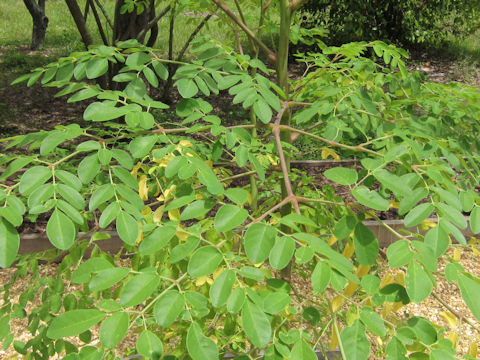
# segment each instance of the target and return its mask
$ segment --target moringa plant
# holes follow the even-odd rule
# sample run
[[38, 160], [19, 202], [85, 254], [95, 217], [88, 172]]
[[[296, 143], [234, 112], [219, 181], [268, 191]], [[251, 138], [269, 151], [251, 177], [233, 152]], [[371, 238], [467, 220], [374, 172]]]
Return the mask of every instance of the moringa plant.
[[[16, 80], [62, 88], [56, 96], [69, 96], [67, 103], [90, 100], [82, 117], [92, 125], [84, 129], [76, 124], [2, 140], [6, 145], [0, 161], [4, 168], [0, 190], [0, 267], [17, 266], [12, 281], [2, 287], [4, 303], [0, 309], [0, 339], [6, 349], [13, 342], [16, 351], [30, 359], [46, 359], [57, 354], [67, 359], [112, 359], [135, 354], [148, 358], [210, 360], [232, 355], [240, 359], [317, 359], [316, 353], [338, 348], [343, 359], [366, 359], [370, 356], [392, 359], [455, 359], [458, 339], [424, 317], [400, 315], [403, 305], [433, 297], [445, 305], [450, 324], [464, 323], [478, 333], [476, 324], [454, 311], [436, 291], [437, 275], [457, 285], [474, 316], [480, 320], [480, 279], [464, 270], [454, 257], [442, 272], [437, 263], [454, 241], [469, 246], [461, 230], [469, 226], [474, 234], [480, 233], [480, 198], [476, 192], [480, 171], [478, 166], [479, 90], [467, 85], [426, 83], [419, 73], [409, 73], [404, 66], [405, 51], [379, 41], [353, 43], [331, 48], [319, 43], [320, 52], [296, 55], [306, 70], [302, 77], [290, 78], [287, 70], [290, 20], [300, 2], [283, 0], [273, 4], [260, 2], [260, 12], [279, 10], [278, 51], [274, 52], [224, 2], [212, 0], [248, 37], [256, 49], [265, 53], [269, 63], [236, 51], [220, 41], [205, 37], [195, 42], [190, 63], [159, 58], [154, 50], [132, 40], [73, 54]], [[290, 170], [289, 161], [296, 152], [295, 141], [304, 136], [316, 141], [327, 155], [361, 160], [357, 168], [333, 167], [322, 174], [334, 185], [319, 186], [305, 173]], [[26, 216], [30, 221], [45, 220], [47, 237], [61, 255], [56, 279], [39, 276], [38, 261], [52, 258], [48, 253], [17, 255], [21, 239], [17, 231]], [[221, 92], [229, 92], [232, 104], [251, 110], [251, 117], [230, 123], [216, 112], [209, 99]], [[172, 78], [181, 99], [171, 107], [149, 96], [148, 88], [156, 88], [169, 77], [168, 64], [179, 66]], [[362, 223], [367, 217], [378, 220], [399, 238], [386, 249], [381, 249], [377, 237]], [[381, 213], [393, 208], [415, 232], [399, 234], [380, 219]], [[124, 244], [118, 254], [103, 253], [97, 244], [114, 229]], [[123, 90], [106, 90], [91, 82], [105, 74], [112, 63], [121, 69], [113, 79]], [[16, 340], [8, 325], [14, 318], [27, 318], [31, 341]], [[29, 274], [32, 280], [17, 300], [13, 300], [11, 286]], [[136, 349], [117, 350], [126, 336], [136, 338]], [[475, 339], [461, 339], [472, 343], [466, 358], [476, 357]], [[38, 296], [43, 301], [27, 313], [24, 308]], [[255, 177], [255, 195], [243, 178]], [[342, 198], [336, 191], [346, 189], [351, 195]], [[92, 333], [100, 340], [92, 347]], [[435, 214], [438, 224], [427, 220]]]

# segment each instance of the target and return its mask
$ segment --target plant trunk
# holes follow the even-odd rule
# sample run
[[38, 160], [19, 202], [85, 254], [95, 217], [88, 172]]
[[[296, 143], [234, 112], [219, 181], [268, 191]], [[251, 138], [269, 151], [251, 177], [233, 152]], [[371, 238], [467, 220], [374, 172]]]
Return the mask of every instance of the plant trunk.
[[82, 38], [82, 40], [86, 48], [88, 49], [88, 46], [92, 45], [93, 41], [89, 31], [86, 24], [84, 17], [80, 8], [76, 0], [65, 0], [71, 14], [74, 20], [78, 30]]
[[[155, 19], [155, 1], [151, 0], [149, 7], [145, 9], [139, 15], [136, 9], [132, 12], [126, 12], [122, 14], [121, 9], [125, 2], [124, 0], [117, 0], [115, 7], [114, 25], [113, 34], [113, 42], [114, 44], [120, 41], [123, 41], [131, 39], [137, 39], [140, 43], [145, 43], [145, 38], [146, 32], [141, 31], [148, 27], [150, 20]], [[158, 34], [158, 29], [156, 23], [151, 29], [150, 36], [147, 43], [148, 46], [153, 46]], [[138, 34], [142, 34], [140, 38]]]
[[[277, 81], [279, 86], [288, 97], [288, 63], [290, 35], [291, 13], [289, 6], [289, 0], [280, 0], [280, 30], [278, 47], [277, 66]], [[291, 275], [291, 262], [289, 265], [281, 271], [282, 276], [285, 281], [290, 281]], [[283, 217], [288, 215], [291, 213], [292, 205], [290, 201], [280, 209], [281, 216]], [[287, 108], [281, 120], [281, 125], [290, 125], [290, 112]], [[290, 131], [281, 131], [281, 141], [287, 143], [291, 143]], [[282, 183], [281, 190], [283, 199], [289, 195], [284, 181]], [[285, 152], [284, 154], [288, 172], [290, 172], [290, 157], [288, 152]], [[288, 227], [284, 227], [282, 231], [288, 232], [292, 231]]]
[[31, 49], [36, 50], [42, 48], [44, 44], [45, 40], [46, 32], [48, 25], [49, 20], [45, 13], [45, 0], [38, 0], [38, 4], [35, 0], [24, 0], [24, 3], [32, 17], [33, 23], [32, 36]]

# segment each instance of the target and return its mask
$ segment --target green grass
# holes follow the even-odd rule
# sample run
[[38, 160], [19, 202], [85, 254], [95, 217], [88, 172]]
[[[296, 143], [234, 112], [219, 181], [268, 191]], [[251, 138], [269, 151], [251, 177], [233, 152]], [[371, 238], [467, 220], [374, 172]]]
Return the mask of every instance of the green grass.
[[[82, 50], [84, 47], [72, 17], [64, 0], [48, 0], [46, 4], [46, 14], [50, 20], [48, 25], [44, 49], [58, 56], [67, 54], [76, 50]], [[0, 7], [0, 47], [10, 49], [20, 46], [28, 47], [31, 41], [32, 19], [22, 0], [0, 0]], [[174, 51], [178, 53], [192, 32], [200, 22], [201, 18], [181, 15], [175, 18], [175, 31]], [[207, 26], [202, 29], [199, 36], [210, 34], [215, 38], [223, 40], [227, 37], [227, 42], [233, 43], [233, 34], [217, 19], [211, 18]], [[168, 52], [168, 40], [169, 18], [167, 14], [159, 23], [159, 35], [155, 46], [163, 53]], [[96, 26], [92, 12], [90, 11], [87, 24], [95, 43], [101, 45], [101, 39]], [[113, 15], [115, 0], [105, 0], [104, 6], [113, 22]], [[112, 31], [104, 21], [104, 27], [107, 31], [107, 38], [111, 41]], [[86, 0], [78, 0], [79, 7], [84, 10]], [[157, 12], [165, 6], [165, 2], [160, 2]]]

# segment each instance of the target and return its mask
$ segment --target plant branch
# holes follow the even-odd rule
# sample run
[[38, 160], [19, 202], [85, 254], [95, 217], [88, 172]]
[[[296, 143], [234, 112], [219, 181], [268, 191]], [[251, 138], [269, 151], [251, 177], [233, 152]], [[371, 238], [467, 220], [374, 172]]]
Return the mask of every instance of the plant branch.
[[179, 54], [177, 58], [177, 62], [182, 60], [184, 55], [190, 44], [197, 35], [210, 19], [213, 15], [210, 13], [205, 17], [203, 19], [193, 32], [191, 34], [189, 38], [184, 45]]
[[140, 31], [136, 39], [138, 40], [142, 39], [151, 28], [153, 28], [157, 22], [171, 10], [171, 5], [167, 5], [165, 9], [163, 9], [160, 13], [155, 16], [155, 18], [150, 21], [145, 27], [145, 28]]
[[247, 25], [238, 18], [229, 7], [220, 0], [212, 0], [223, 12], [243, 30], [250, 39], [256, 43], [263, 52], [265, 52], [268, 58], [272, 63], [276, 63], [277, 57], [275, 53], [271, 50], [259, 39], [255, 35], [252, 30], [247, 27]]
[[438, 295], [434, 292], [430, 294], [439, 302], [449, 311], [455, 316], [469, 325], [479, 333], [480, 333], [480, 328], [478, 327], [474, 324], [469, 319], [465, 317], [460, 314], [454, 309]]
[[103, 6], [100, 2], [99, 0], [95, 0], [95, 2], [100, 9], [106, 20], [112, 30], [113, 30], [113, 24], [111, 20], [105, 10]]

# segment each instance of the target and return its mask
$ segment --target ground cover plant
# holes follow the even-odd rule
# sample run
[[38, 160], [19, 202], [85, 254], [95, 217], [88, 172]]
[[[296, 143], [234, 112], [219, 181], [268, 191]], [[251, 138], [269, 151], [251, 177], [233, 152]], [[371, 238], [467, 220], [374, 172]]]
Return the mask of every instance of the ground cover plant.
[[[280, 24], [276, 51], [272, 50], [223, 2], [212, 0], [224, 14], [248, 35], [253, 53], [249, 56], [207, 36], [194, 41], [194, 61], [178, 64], [173, 80], [182, 100], [169, 106], [148, 95], [167, 80], [169, 59], [161, 59], [154, 50], [132, 40], [73, 53], [16, 80], [62, 88], [57, 95], [69, 95], [68, 103], [91, 99], [84, 112], [85, 127], [74, 124], [4, 140], [6, 150], [19, 149], [15, 154], [2, 153], [0, 199], [0, 266], [9, 267], [16, 261], [17, 271], [12, 282], [1, 287], [5, 303], [0, 310], [0, 337], [7, 348], [13, 340], [16, 351], [30, 358], [46, 359], [56, 354], [69, 359], [96, 359], [122, 357], [115, 349], [130, 330], [139, 334], [134, 353], [150, 358], [213, 359], [229, 354], [248, 359], [316, 359], [315, 351], [325, 352], [325, 340], [346, 359], [368, 359], [373, 338], [381, 338], [380, 355], [392, 359], [455, 359], [455, 347], [441, 329], [422, 317], [399, 320], [391, 312], [411, 302], [422, 302], [436, 291], [435, 275], [440, 275], [459, 286], [464, 300], [476, 318], [480, 320], [480, 282], [452, 259], [441, 275], [436, 262], [453, 242], [467, 243], [460, 230], [469, 226], [474, 233], [480, 233], [480, 200], [476, 190], [480, 172], [478, 167], [479, 89], [467, 85], [427, 83], [420, 74], [407, 72], [404, 63], [405, 51], [379, 41], [351, 43], [331, 48], [316, 40], [321, 51], [296, 56], [307, 70], [302, 78], [287, 78], [291, 19], [301, 2], [283, 0], [257, 7], [259, 24], [273, 11]], [[295, 153], [296, 136], [305, 136], [324, 143], [324, 152], [344, 158], [360, 157], [362, 169], [336, 167], [324, 172], [328, 179], [351, 190], [351, 198], [341, 199], [327, 187], [318, 190], [303, 173], [290, 171], [289, 161]], [[48, 239], [63, 254], [56, 279], [39, 277], [37, 270], [42, 255], [18, 256], [20, 226], [25, 216], [32, 220], [46, 218]], [[419, 226], [434, 213], [440, 221], [425, 233], [397, 234], [400, 239], [384, 251], [362, 220], [396, 207], [408, 226]], [[250, 120], [226, 125], [209, 103], [210, 96], [223, 90], [233, 96], [232, 102], [250, 110]], [[121, 254], [104, 254], [96, 244], [113, 227], [124, 243]], [[33, 339], [25, 343], [14, 339], [7, 324], [15, 317], [27, 317]], [[10, 300], [10, 287], [29, 273], [36, 279], [15, 303]], [[102, 88], [93, 81], [105, 75], [113, 63], [121, 70], [112, 79], [120, 86], [115, 90]], [[298, 274], [310, 283], [311, 293], [299, 293], [291, 274]], [[182, 119], [180, 123], [159, 122], [169, 107]], [[22, 309], [39, 293], [43, 302], [28, 314]], [[380, 275], [376, 263], [380, 257], [386, 257], [391, 271]], [[89, 346], [92, 327], [99, 325], [99, 345]], [[131, 256], [131, 266], [118, 266], [120, 256]], [[86, 345], [79, 349], [69, 340], [76, 335]], [[237, 179], [249, 178], [249, 185], [239, 187]], [[475, 345], [465, 358], [475, 357]], [[73, 284], [81, 286], [74, 292], [67, 291]], [[372, 51], [382, 63], [366, 55]], [[265, 63], [257, 58], [262, 51]]]

